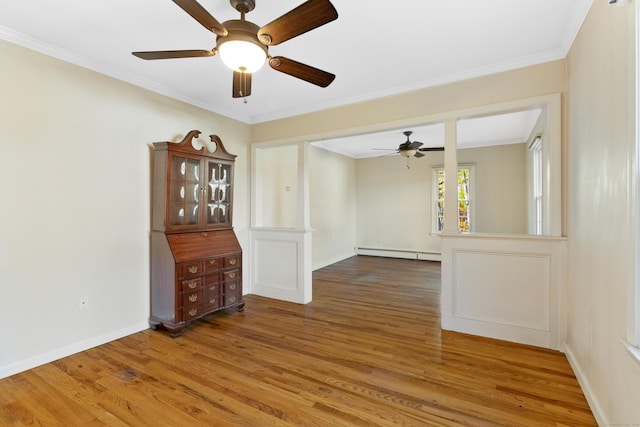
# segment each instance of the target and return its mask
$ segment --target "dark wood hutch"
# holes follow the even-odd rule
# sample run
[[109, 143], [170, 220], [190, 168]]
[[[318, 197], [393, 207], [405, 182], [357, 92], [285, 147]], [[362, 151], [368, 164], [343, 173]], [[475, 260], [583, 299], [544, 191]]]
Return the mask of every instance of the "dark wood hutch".
[[194, 148], [194, 138], [198, 138], [201, 132], [197, 130], [191, 130], [180, 143], [164, 142], [154, 143], [151, 250], [151, 309], [150, 324], [152, 329], [162, 326], [170, 332], [172, 337], [178, 337], [189, 323], [206, 315], [225, 308], [235, 307], [241, 312], [244, 308], [242, 285], [242, 251], [232, 227], [233, 193], [233, 171], [236, 156], [227, 152], [218, 136], [211, 134], [212, 152], [203, 143], [200, 149]]

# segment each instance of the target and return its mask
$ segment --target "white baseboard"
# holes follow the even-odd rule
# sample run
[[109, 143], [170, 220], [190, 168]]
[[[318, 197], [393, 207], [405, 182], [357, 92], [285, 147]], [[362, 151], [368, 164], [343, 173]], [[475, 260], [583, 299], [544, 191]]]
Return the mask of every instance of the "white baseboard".
[[114, 331], [76, 343], [42, 354], [38, 355], [4, 366], [0, 366], [0, 379], [49, 363], [54, 361], [98, 346], [150, 328], [148, 322], [132, 325], [122, 329]]
[[605, 421], [604, 411], [603, 410], [592, 390], [590, 383], [583, 370], [578, 362], [570, 345], [567, 342], [564, 346], [565, 350], [565, 354], [574, 373], [580, 385], [591, 410], [599, 426], [604, 426], [608, 424]]
[[312, 269], [314, 271], [319, 269], [344, 260], [352, 257], [356, 254], [350, 253], [345, 255], [344, 255], [328, 260], [322, 261], [316, 265], [313, 266]]
[[356, 255], [376, 256], [392, 258], [396, 258], [418, 260], [437, 261], [441, 261], [441, 253], [437, 252], [423, 252], [404, 250], [389, 249], [369, 248], [364, 248], [358, 247], [356, 250]]

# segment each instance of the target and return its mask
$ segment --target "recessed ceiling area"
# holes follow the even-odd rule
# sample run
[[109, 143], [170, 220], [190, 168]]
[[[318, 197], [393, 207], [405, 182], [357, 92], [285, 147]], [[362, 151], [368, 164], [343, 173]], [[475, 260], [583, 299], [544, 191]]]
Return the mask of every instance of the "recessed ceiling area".
[[[0, 38], [249, 124], [262, 122], [383, 97], [564, 58], [589, 9], [593, 0], [483, 0], [375, 2], [347, 0], [331, 0], [339, 15], [336, 20], [269, 49], [269, 55], [286, 57], [335, 74], [335, 80], [325, 89], [265, 67], [253, 74], [252, 93], [245, 103], [242, 98], [232, 98], [232, 71], [223, 64], [219, 56], [146, 61], [131, 55], [135, 51], [199, 49], [213, 49], [217, 38], [171, 0], [111, 0], [107, 1], [49, 0], [0, 1]], [[247, 20], [262, 26], [300, 5], [302, 0], [256, 0], [255, 9], [246, 15]], [[198, 0], [202, 7], [221, 22], [240, 17], [228, 0]]]
[[[315, 142], [311, 144], [356, 159], [393, 155], [400, 144], [406, 141], [405, 131], [413, 131], [409, 140], [423, 142], [422, 148], [431, 147], [444, 147], [445, 132], [443, 122], [424, 125], [378, 132], [324, 140]], [[541, 114], [542, 109], [532, 109], [528, 110], [465, 119], [457, 121], [457, 145], [458, 149], [496, 145], [522, 143], [527, 141]]]

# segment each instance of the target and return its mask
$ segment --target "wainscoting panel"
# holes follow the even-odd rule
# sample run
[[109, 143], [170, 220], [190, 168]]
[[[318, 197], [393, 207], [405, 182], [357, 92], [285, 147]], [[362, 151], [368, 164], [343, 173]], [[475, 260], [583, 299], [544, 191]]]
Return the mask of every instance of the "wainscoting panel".
[[565, 274], [564, 269], [565, 239], [526, 236], [448, 235], [442, 237], [442, 328], [451, 330], [561, 350], [565, 339], [565, 321], [564, 298]]
[[[454, 250], [454, 280], [453, 285], [454, 301], [453, 314], [457, 317], [498, 324], [549, 331], [549, 255], [506, 253], [485, 253], [476, 251]], [[490, 297], [486, 294], [486, 288], [477, 284], [490, 282], [492, 290]]]
[[312, 294], [311, 279], [311, 232], [288, 229], [264, 229], [256, 228], [251, 230], [251, 272], [250, 293], [266, 297], [299, 303], [307, 303], [311, 301]]

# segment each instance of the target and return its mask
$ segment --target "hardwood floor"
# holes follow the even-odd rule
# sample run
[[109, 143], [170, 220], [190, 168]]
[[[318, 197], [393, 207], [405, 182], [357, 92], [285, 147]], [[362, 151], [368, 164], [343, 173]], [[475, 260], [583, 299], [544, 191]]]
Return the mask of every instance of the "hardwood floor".
[[359, 256], [314, 272], [314, 301], [305, 306], [248, 295], [245, 312], [217, 312], [194, 324], [180, 338], [172, 339], [165, 332], [145, 331], [31, 370], [0, 381], [0, 425], [87, 426], [393, 426], [494, 426], [591, 426], [596, 424], [565, 356], [554, 351], [439, 330], [440, 263]]

